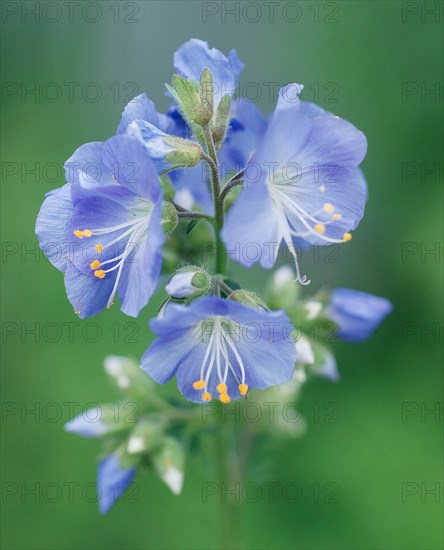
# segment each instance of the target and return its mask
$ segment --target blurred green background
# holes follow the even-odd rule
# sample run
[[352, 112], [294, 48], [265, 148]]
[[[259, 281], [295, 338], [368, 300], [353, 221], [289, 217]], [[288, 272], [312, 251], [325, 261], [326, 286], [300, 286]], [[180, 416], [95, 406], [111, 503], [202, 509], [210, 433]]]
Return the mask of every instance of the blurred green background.
[[[277, 2], [270, 16], [270, 2], [143, 1], [139, 2], [2, 2], [2, 361], [2, 547], [6, 549], [144, 549], [221, 548], [217, 526], [218, 498], [202, 502], [201, 485], [205, 475], [190, 463], [182, 497], [174, 497], [154, 475], [138, 476], [137, 503], [120, 503], [105, 517], [99, 516], [92, 489], [82, 499], [81, 491], [95, 480], [95, 459], [100, 445], [63, 432], [63, 425], [70, 417], [69, 402], [77, 413], [88, 403], [115, 400], [101, 365], [105, 354], [141, 355], [152, 338], [146, 324], [163, 298], [160, 292], [137, 320], [123, 317], [117, 307], [83, 323], [76, 318], [65, 295], [62, 276], [38, 252], [33, 225], [45, 192], [64, 183], [60, 167], [79, 145], [112, 136], [126, 101], [145, 90], [161, 111], [167, 107], [163, 84], [171, 80], [173, 52], [190, 37], [203, 38], [226, 53], [234, 47], [245, 64], [240, 88], [268, 114], [274, 107], [277, 86], [296, 81], [306, 85], [303, 97], [353, 122], [368, 135], [369, 150], [364, 166], [370, 193], [366, 215], [351, 243], [333, 255], [304, 256], [303, 269], [312, 277], [310, 292], [325, 284], [357, 288], [390, 298], [396, 309], [370, 341], [360, 345], [335, 345], [342, 381], [338, 384], [312, 380], [303, 390], [301, 406], [309, 428], [305, 438], [288, 442], [267, 457], [272, 466], [268, 481], [299, 484], [303, 494], [296, 504], [281, 498], [244, 503], [237, 511], [243, 547], [279, 549], [434, 549], [443, 548], [442, 331], [442, 64], [442, 2]], [[239, 281], [260, 288], [267, 274], [236, 270]], [[324, 502], [322, 486], [333, 481], [339, 489], [336, 503]], [[338, 405], [337, 422], [327, 422], [323, 412], [318, 420], [312, 409], [326, 411], [329, 403]], [[321, 501], [313, 496], [316, 483], [321, 487]], [[67, 482], [78, 488], [71, 499]]]

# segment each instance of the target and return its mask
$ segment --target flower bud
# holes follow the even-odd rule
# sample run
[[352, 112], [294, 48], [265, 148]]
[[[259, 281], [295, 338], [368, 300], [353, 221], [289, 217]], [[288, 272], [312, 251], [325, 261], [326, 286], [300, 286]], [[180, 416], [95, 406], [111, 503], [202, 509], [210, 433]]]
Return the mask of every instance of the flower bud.
[[153, 467], [159, 476], [170, 489], [173, 493], [177, 495], [181, 493], [184, 479], [184, 472], [185, 452], [182, 445], [175, 439], [171, 437], [165, 437], [161, 446], [152, 455], [151, 459]]
[[202, 159], [202, 149], [198, 143], [165, 133], [149, 122], [142, 120], [135, 120], [128, 125], [127, 133], [141, 141], [147, 150], [156, 167], [158, 172], [161, 173], [178, 168], [195, 166]]
[[230, 299], [256, 309], [263, 309], [268, 310], [268, 308], [261, 298], [255, 294], [251, 292], [247, 291], [243, 289], [233, 291], [229, 296], [229, 300]]
[[162, 208], [162, 225], [164, 232], [168, 233], [172, 231], [177, 227], [178, 223], [178, 217], [176, 209], [173, 204], [164, 200]]
[[215, 116], [212, 122], [212, 132], [214, 140], [216, 144], [220, 144], [224, 141], [230, 119], [231, 113], [231, 99], [229, 95], [225, 94], [222, 98], [218, 106], [216, 111]]
[[159, 446], [162, 440], [163, 434], [160, 424], [155, 422], [140, 420], [133, 430], [127, 442], [126, 451], [130, 455], [142, 453], [151, 451]]
[[165, 288], [166, 292], [173, 298], [196, 298], [207, 293], [211, 287], [211, 278], [205, 270], [191, 266], [179, 270], [172, 276]]

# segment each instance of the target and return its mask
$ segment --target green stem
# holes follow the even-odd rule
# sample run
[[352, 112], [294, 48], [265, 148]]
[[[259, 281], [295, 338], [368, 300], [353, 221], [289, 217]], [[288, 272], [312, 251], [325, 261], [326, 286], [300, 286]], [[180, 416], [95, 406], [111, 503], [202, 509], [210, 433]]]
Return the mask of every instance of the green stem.
[[203, 129], [208, 151], [208, 155], [203, 155], [203, 160], [206, 161], [210, 168], [211, 180], [215, 213], [214, 219], [216, 254], [215, 269], [216, 273], [225, 274], [227, 265], [225, 248], [220, 236], [221, 231], [223, 226], [224, 216], [223, 199], [221, 198], [220, 185], [220, 181], [218, 169], [218, 160], [210, 127], [207, 124]]
[[202, 219], [213, 220], [212, 216], [210, 216], [206, 214], [201, 212], [187, 211], [178, 211], [177, 214], [180, 221], [188, 220], [193, 219]]

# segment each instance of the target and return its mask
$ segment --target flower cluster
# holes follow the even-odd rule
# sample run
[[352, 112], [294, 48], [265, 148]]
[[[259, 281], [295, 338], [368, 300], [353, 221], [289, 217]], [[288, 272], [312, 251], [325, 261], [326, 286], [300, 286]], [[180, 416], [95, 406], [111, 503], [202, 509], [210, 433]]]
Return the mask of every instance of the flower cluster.
[[[136, 318], [163, 281], [168, 247], [175, 246], [179, 259], [191, 232], [200, 221], [212, 228], [214, 237], [214, 265], [179, 263], [165, 286], [166, 298], [149, 327], [158, 336], [142, 357], [139, 375], [163, 385], [175, 376], [179, 390], [189, 402], [204, 404], [214, 399], [225, 405], [237, 399], [247, 399], [252, 389], [261, 390], [305, 379], [309, 373], [338, 378], [334, 357], [324, 342], [309, 335], [314, 326], [334, 325], [337, 337], [355, 343], [368, 337], [392, 308], [387, 300], [349, 289], [322, 291], [311, 299], [299, 299], [297, 282], [307, 286], [309, 278], [300, 271], [298, 249], [349, 242], [363, 215], [368, 189], [360, 166], [368, 147], [364, 134], [348, 122], [300, 98], [304, 86], [294, 83], [280, 89], [275, 111], [266, 118], [252, 102], [234, 96], [243, 64], [233, 49], [227, 56], [197, 38], [182, 45], [174, 56], [175, 73], [166, 93], [172, 105], [162, 114], [144, 93], [134, 98], [126, 105], [114, 136], [103, 142], [93, 142], [80, 146], [65, 163], [66, 184], [48, 194], [37, 217], [36, 232], [41, 247], [53, 265], [63, 273], [67, 296], [76, 314], [83, 319], [111, 307], [118, 298], [122, 312]], [[113, 495], [119, 497], [131, 481], [138, 463], [133, 455], [154, 466], [176, 493], [182, 481], [155, 457], [171, 453], [182, 463], [181, 446], [168, 432], [167, 424], [141, 416], [129, 438], [126, 430], [112, 422], [98, 423], [93, 430], [76, 418], [66, 428], [87, 437], [112, 436], [113, 445], [99, 465], [99, 485], [104, 486], [100, 508], [106, 512], [116, 499], [111, 497], [110, 482], [118, 482], [121, 488]], [[228, 277], [228, 259], [249, 268], [256, 263], [269, 270], [276, 264], [281, 247], [288, 249], [294, 268], [282, 267], [271, 277], [265, 300]], [[150, 382], [143, 400], [158, 407], [156, 415], [168, 417], [169, 406], [157, 398]]]

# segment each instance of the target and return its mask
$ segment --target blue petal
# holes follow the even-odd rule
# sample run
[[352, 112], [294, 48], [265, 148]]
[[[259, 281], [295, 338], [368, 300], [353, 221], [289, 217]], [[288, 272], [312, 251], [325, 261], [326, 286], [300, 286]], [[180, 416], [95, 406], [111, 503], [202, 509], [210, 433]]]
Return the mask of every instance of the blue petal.
[[161, 223], [162, 209], [162, 202], [158, 201], [155, 205], [151, 214], [146, 240], [143, 246], [135, 249], [134, 253], [125, 264], [118, 289], [118, 294], [122, 304], [121, 309], [125, 314], [136, 317], [140, 311], [146, 304], [156, 289], [161, 269], [162, 261], [162, 248], [165, 238]]
[[[107, 228], [121, 224], [131, 220], [134, 216], [133, 212], [141, 200], [135, 195], [126, 189], [119, 186], [112, 186], [101, 189], [100, 193], [94, 193], [90, 191], [82, 191], [83, 196], [82, 200], [78, 200], [68, 226], [68, 235], [72, 236], [74, 231], [87, 229], [94, 230]], [[77, 239], [71, 250], [70, 258], [77, 268], [86, 274], [91, 274], [90, 263], [97, 258], [96, 246], [100, 244], [104, 249], [100, 257], [102, 263], [121, 254], [130, 239], [130, 235], [106, 249], [106, 246], [119, 235], [123, 233], [124, 229], [116, 232], [111, 231], [107, 234], [95, 235], [89, 238]]]
[[227, 173], [232, 171], [237, 172], [244, 168], [250, 157], [265, 134], [267, 127], [267, 122], [265, 118], [254, 103], [243, 99], [234, 104], [234, 110], [227, 135], [219, 154], [219, 161], [222, 178]]
[[99, 497], [99, 509], [101, 514], [106, 514], [117, 500], [120, 499], [135, 477], [136, 471], [136, 467], [131, 467], [127, 469], [121, 469], [119, 457], [115, 454], [112, 454], [101, 460], [98, 466], [97, 477], [97, 481]]
[[83, 145], [77, 149], [69, 159], [65, 163], [65, 176], [68, 183], [79, 183], [79, 172], [83, 172], [83, 179], [82, 183], [83, 187], [87, 188], [104, 185], [111, 185], [115, 183], [112, 170], [108, 165], [104, 164], [102, 157], [104, 142], [92, 142]]
[[297, 98], [302, 89], [302, 85], [291, 84], [280, 90], [278, 102], [266, 135], [258, 153], [256, 160], [261, 163], [270, 162], [282, 165], [290, 162], [298, 164], [302, 170], [315, 165], [334, 164], [347, 167], [357, 167], [365, 157], [367, 149], [367, 141], [364, 134], [348, 122], [311, 104], [302, 102]]
[[178, 329], [175, 331], [169, 331], [165, 334], [163, 334], [153, 342], [143, 355], [141, 361], [141, 368], [154, 380], [160, 384], [164, 384], [170, 380], [175, 374], [180, 363], [193, 348], [193, 343], [190, 339], [189, 328], [184, 329]]
[[[319, 223], [324, 223], [326, 228], [325, 235], [331, 238], [341, 240], [344, 234], [356, 228], [363, 217], [367, 196], [367, 185], [362, 171], [358, 168], [347, 168], [336, 165], [325, 165], [315, 170], [310, 170], [304, 173], [298, 180], [296, 187], [301, 192], [295, 191], [293, 195], [295, 203], [309, 213], [314, 214]], [[329, 245], [317, 233], [308, 231], [306, 226], [300, 220], [299, 216], [287, 212], [287, 216], [292, 226], [298, 233], [304, 241], [313, 245]], [[323, 207], [326, 203], [333, 204], [335, 213], [340, 214], [342, 218], [333, 221], [332, 214], [324, 211]], [[313, 227], [316, 222], [312, 222], [308, 224]], [[295, 239], [297, 246], [300, 239]]]
[[73, 213], [74, 208], [71, 199], [71, 184], [66, 185], [47, 194], [37, 218], [35, 230], [41, 248], [53, 265], [61, 271], [65, 270], [71, 242], [75, 240], [72, 236], [68, 236], [67, 231], [69, 220]]
[[111, 138], [105, 142], [103, 149], [102, 157], [105, 164], [113, 169], [114, 177], [120, 184], [140, 196], [155, 203], [160, 197], [160, 185], [156, 168], [153, 162], [150, 158], [145, 148], [136, 138], [123, 134]]
[[128, 126], [127, 133], [136, 138], [143, 143], [147, 151], [154, 163], [158, 172], [160, 173], [172, 168], [171, 163], [166, 160], [166, 156], [174, 150], [171, 146], [167, 145], [164, 139], [169, 136], [152, 124], [143, 120], [135, 120]]
[[112, 429], [112, 425], [103, 423], [101, 420], [102, 412], [99, 407], [95, 407], [93, 412], [85, 412], [80, 414], [65, 424], [64, 429], [69, 432], [88, 438], [96, 438], [103, 435]]
[[208, 68], [211, 72], [213, 76], [215, 101], [217, 105], [222, 97], [227, 93], [231, 95], [235, 94], [238, 77], [244, 66], [244, 65], [237, 55], [236, 51], [232, 50], [227, 57], [217, 49], [209, 47], [207, 42], [196, 39], [191, 39], [180, 47], [174, 54], [174, 66], [176, 71], [184, 77], [199, 81], [201, 73], [204, 68]]
[[68, 298], [73, 306], [74, 310], [81, 319], [97, 314], [105, 308], [112, 290], [115, 279], [114, 271], [111, 276], [100, 279], [92, 276], [86, 275], [77, 269], [73, 263], [69, 261], [66, 268], [65, 275], [65, 286]]
[[165, 132], [172, 133], [171, 128], [172, 120], [168, 116], [158, 113], [153, 102], [149, 99], [145, 93], [142, 93], [131, 100], [127, 105], [122, 113], [122, 117], [117, 129], [117, 134], [121, 134], [125, 133], [130, 123], [138, 119], [144, 120], [156, 126]]
[[255, 263], [260, 262], [262, 267], [269, 268], [273, 266], [276, 259], [280, 238], [278, 218], [274, 215], [272, 201], [265, 185], [261, 183], [256, 183], [245, 188], [241, 193], [227, 215], [221, 235], [226, 246], [227, 252], [232, 259], [249, 268]]
[[339, 326], [338, 336], [348, 342], [357, 343], [367, 339], [382, 322], [387, 315], [392, 311], [393, 307], [391, 303], [387, 299], [370, 294], [350, 289], [342, 288], [337, 288], [332, 291], [332, 299], [327, 311], [327, 316]]

